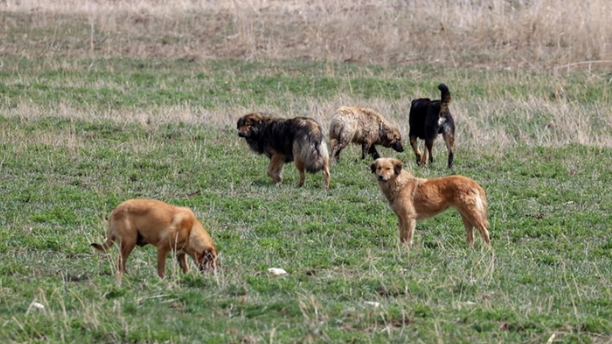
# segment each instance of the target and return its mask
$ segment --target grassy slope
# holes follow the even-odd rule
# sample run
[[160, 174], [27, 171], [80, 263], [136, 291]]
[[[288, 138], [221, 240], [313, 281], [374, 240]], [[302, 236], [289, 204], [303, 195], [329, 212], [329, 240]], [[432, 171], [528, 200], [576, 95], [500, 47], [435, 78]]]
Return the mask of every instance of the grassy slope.
[[[444, 75], [450, 83], [465, 84], [464, 97], [482, 96], [493, 104], [509, 90], [524, 98], [542, 86], [523, 84], [529, 77], [583, 90], [592, 82], [581, 75], [554, 78], [517, 73], [516, 81], [484, 79], [460, 71], [436, 70], [416, 66], [391, 68], [303, 63], [258, 64], [229, 62], [196, 63], [117, 60], [75, 62], [72, 69], [37, 70], [35, 61], [21, 61], [3, 74], [0, 128], [0, 261], [0, 337], [6, 342], [167, 342], [241, 342], [341, 341], [545, 342], [553, 333], [564, 342], [606, 341], [612, 336], [610, 210], [612, 206], [610, 149], [568, 144], [553, 148], [527, 146], [480, 147], [468, 137], [459, 145], [454, 172], [478, 180], [488, 192], [493, 252], [482, 248], [478, 237], [476, 251], [468, 250], [459, 217], [453, 211], [419, 224], [413, 249], [399, 247], [396, 219], [383, 201], [367, 165], [352, 147], [332, 170], [331, 190], [321, 190], [321, 174], [307, 177], [305, 188], [296, 189], [297, 171], [288, 165], [283, 186], [273, 187], [265, 173], [267, 159], [252, 154], [237, 136], [233, 125], [211, 126], [178, 121], [169, 112], [167, 123], [144, 123], [99, 119], [94, 116], [105, 111], [128, 112], [138, 108], [160, 111], [179, 105], [234, 111], [236, 107], [270, 107], [286, 110], [300, 102], [329, 100], [344, 95], [392, 102], [404, 96], [400, 90], [411, 87], [431, 88], [430, 81]], [[114, 250], [108, 257], [92, 251], [87, 244], [104, 238], [106, 215], [122, 200], [134, 197], [149, 197], [192, 207], [212, 234], [221, 254], [222, 267], [215, 276], [180, 275], [172, 263], [170, 277], [161, 282], [155, 275], [153, 248], [137, 249], [127, 265], [130, 272], [119, 286], [114, 280]], [[398, 155], [418, 177], [446, 176], [443, 150], [437, 146], [437, 162], [429, 168], [415, 168], [411, 151]], [[523, 141], [537, 135], [538, 124], [509, 121]], [[66, 106], [91, 115], [85, 119], [68, 119], [60, 111]], [[577, 92], [575, 102], [585, 107], [602, 95]], [[13, 115], [18, 107], [41, 109], [45, 116]], [[421, 72], [422, 85], [402, 76], [402, 69]], [[268, 267], [283, 267], [290, 275], [273, 278], [266, 271]], [[31, 307], [33, 301], [44, 304], [44, 311]], [[366, 305], [366, 301], [380, 302], [379, 309]]]

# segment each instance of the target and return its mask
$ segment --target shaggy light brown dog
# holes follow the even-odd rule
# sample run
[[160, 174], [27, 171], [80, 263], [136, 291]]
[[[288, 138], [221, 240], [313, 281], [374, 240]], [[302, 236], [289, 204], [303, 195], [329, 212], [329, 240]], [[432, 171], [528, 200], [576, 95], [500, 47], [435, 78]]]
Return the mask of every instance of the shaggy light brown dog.
[[180, 267], [185, 274], [189, 271], [186, 255], [192, 257], [199, 269], [203, 272], [214, 269], [217, 264], [217, 251], [210, 236], [189, 208], [173, 206], [157, 200], [132, 199], [119, 204], [111, 213], [108, 220], [109, 226], [107, 239], [104, 244], [93, 243], [90, 245], [101, 251], [106, 251], [112, 246], [115, 240], [120, 241], [120, 252], [117, 265], [119, 273], [126, 273], [126, 262], [135, 245], [142, 246], [151, 244], [157, 247], [157, 268], [159, 277], [164, 279], [166, 259], [169, 252], [174, 251]]
[[484, 189], [475, 181], [463, 176], [453, 176], [431, 179], [416, 178], [403, 168], [402, 162], [397, 159], [379, 158], [371, 164], [371, 171], [375, 174], [381, 190], [387, 199], [391, 208], [399, 219], [400, 239], [402, 243], [412, 244], [416, 221], [436, 216], [450, 207], [457, 209], [462, 218], [466, 233], [467, 244], [472, 248], [474, 243], [474, 227], [479, 231], [486, 245], [490, 247], [490, 239], [488, 230], [489, 224], [487, 217], [487, 203]]
[[382, 115], [370, 109], [355, 107], [340, 107], [336, 112], [331, 121], [330, 126], [330, 143], [332, 152], [331, 156], [337, 160], [339, 159], [340, 152], [347, 147], [350, 142], [362, 145], [362, 160], [369, 154], [375, 159], [380, 157], [374, 145], [382, 145], [383, 147], [392, 148], [398, 152], [403, 152], [404, 149], [401, 142], [401, 135], [398, 129], [390, 124]]

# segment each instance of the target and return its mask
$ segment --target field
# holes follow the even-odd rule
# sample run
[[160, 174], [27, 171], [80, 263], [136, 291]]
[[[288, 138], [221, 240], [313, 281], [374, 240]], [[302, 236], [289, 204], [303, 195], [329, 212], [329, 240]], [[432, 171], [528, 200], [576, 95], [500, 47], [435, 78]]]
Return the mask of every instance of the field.
[[[550, 1], [485, 1], [342, 2], [252, 1], [247, 5], [234, 2], [172, 2], [174, 8], [155, 1], [98, 3], [44, 0], [28, 2], [0, 1], [0, 165], [0, 343], [290, 343], [294, 342], [457, 343], [612, 343], [612, 125], [610, 83], [612, 25], [606, 17], [611, 5], [602, 1]], [[298, 173], [293, 165], [286, 166], [283, 183], [275, 187], [265, 173], [268, 160], [251, 152], [235, 128], [237, 117], [251, 110], [315, 117], [326, 130], [335, 109], [343, 105], [369, 106], [384, 114], [407, 135], [409, 102], [415, 97], [440, 97], [436, 86], [442, 81], [450, 87], [457, 132], [454, 170], [445, 169], [446, 151], [441, 140], [434, 146], [435, 163], [419, 168], [405, 138], [405, 153], [380, 148], [382, 156], [398, 156], [412, 173], [425, 179], [457, 173], [477, 180], [487, 192], [492, 249], [485, 248], [479, 236], [472, 251], [466, 245], [460, 216], [452, 210], [418, 224], [413, 247], [401, 246], [396, 222], [357, 146], [346, 150], [340, 163], [331, 166], [331, 189], [322, 189], [322, 174], [307, 175], [305, 186], [297, 189]], [[220, 267], [215, 274], [182, 273], [170, 256], [167, 278], [157, 278], [154, 247], [137, 248], [128, 261], [128, 272], [119, 283], [115, 269], [116, 247], [104, 255], [88, 246], [105, 238], [108, 213], [128, 198], [154, 198], [193, 209], [218, 246]], [[289, 274], [276, 277], [267, 271], [270, 267], [284, 268]]]

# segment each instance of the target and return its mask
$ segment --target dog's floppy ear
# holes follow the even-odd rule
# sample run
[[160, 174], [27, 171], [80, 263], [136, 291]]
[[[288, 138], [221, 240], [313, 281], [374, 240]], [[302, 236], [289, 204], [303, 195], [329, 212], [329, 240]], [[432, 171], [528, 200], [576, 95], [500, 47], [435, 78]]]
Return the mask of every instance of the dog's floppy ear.
[[376, 161], [373, 161], [370, 165], [371, 172], [374, 173], [376, 172]]
[[394, 171], [396, 175], [400, 175], [403, 167], [403, 163], [399, 160], [398, 159], [394, 159], [393, 163], [394, 167]]

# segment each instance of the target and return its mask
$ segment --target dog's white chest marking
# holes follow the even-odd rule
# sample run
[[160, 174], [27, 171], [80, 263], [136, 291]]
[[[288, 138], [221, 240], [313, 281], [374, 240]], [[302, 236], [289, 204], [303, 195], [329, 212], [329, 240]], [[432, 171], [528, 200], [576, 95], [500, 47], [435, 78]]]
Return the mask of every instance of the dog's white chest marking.
[[441, 126], [446, 122], [446, 118], [444, 117], [440, 117], [438, 121], [438, 125]]

